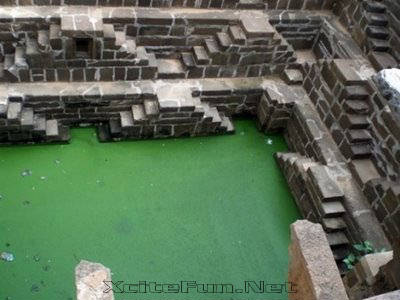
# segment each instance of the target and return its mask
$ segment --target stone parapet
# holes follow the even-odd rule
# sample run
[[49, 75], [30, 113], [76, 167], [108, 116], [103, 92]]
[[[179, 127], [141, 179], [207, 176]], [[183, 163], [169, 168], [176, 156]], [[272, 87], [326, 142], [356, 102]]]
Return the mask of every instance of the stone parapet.
[[192, 0], [111, 0], [3, 0], [0, 4], [0, 6], [14, 6], [18, 5], [23, 6], [35, 5], [40, 6], [60, 6], [75, 5], [98, 6], [123, 6], [130, 7], [134, 6], [147, 7], [164, 7], [162, 8], [175, 7], [200, 8], [207, 9], [223, 8], [236, 9], [307, 9], [312, 10], [331, 9], [334, 3], [333, 0], [318, 1], [314, 0], [297, 0], [293, 1], [281, 0], [258, 0], [254, 1], [234, 0], [227, 0], [223, 1], [219, 0], [202, 0], [198, 1]]
[[296, 283], [297, 292], [289, 294], [289, 300], [337, 300], [339, 299], [344, 300], [348, 299], [339, 273], [329, 246], [329, 243], [320, 224], [314, 224], [306, 220], [297, 221], [291, 225], [291, 242], [289, 250], [290, 255], [289, 278], [289, 282]]

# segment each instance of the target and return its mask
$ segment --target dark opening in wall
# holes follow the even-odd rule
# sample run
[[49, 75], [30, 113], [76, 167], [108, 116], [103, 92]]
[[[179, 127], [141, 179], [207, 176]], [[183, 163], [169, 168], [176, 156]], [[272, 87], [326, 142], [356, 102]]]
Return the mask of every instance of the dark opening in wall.
[[93, 49], [93, 44], [91, 39], [85, 38], [76, 38], [75, 41], [75, 53], [76, 57], [81, 58], [90, 58], [92, 57]]

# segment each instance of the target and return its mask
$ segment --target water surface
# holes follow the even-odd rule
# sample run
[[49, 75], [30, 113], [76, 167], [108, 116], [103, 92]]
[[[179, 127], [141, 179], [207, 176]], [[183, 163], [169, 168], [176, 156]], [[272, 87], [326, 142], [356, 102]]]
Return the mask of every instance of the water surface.
[[[100, 262], [112, 269], [114, 281], [133, 283], [140, 281], [155, 281], [159, 283], [176, 283], [183, 280], [201, 283], [231, 283], [241, 288], [245, 280], [285, 283], [287, 277], [289, 233], [289, 225], [299, 217], [298, 213], [285, 181], [273, 157], [274, 152], [287, 150], [284, 140], [281, 136], [266, 136], [256, 130], [254, 122], [249, 120], [235, 121], [236, 134], [229, 136], [124, 142], [105, 144], [98, 143], [93, 129], [73, 129], [71, 145], [24, 146], [0, 148], [0, 251], [12, 252], [16, 258], [14, 262], [0, 261], [0, 299], [27, 300], [60, 300], [75, 299], [74, 282], [74, 268], [80, 259]], [[118, 300], [143, 299], [255, 299], [272, 300], [287, 299], [287, 295], [228, 294], [218, 295], [192, 293], [186, 294], [136, 294], [115, 295]]]

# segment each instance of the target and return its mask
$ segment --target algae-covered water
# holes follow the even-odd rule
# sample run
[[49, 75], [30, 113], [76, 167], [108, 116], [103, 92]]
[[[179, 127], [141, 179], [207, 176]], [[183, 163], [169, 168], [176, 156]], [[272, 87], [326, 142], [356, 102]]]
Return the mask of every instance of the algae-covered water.
[[[254, 122], [247, 120], [235, 121], [236, 134], [229, 136], [124, 142], [105, 144], [98, 143], [93, 129], [73, 129], [71, 145], [24, 146], [0, 148], [0, 252], [6, 251], [16, 255], [13, 262], [0, 261], [0, 299], [25, 300], [60, 300], [75, 299], [74, 280], [74, 269], [80, 258], [101, 263], [112, 269], [113, 280], [134, 283], [141, 281], [164, 283], [178, 283], [182, 281], [195, 281], [199, 283], [224, 283], [242, 287], [245, 280], [269, 283], [283, 283], [287, 281], [289, 225], [299, 217], [285, 181], [273, 157], [274, 152], [287, 150], [282, 136], [266, 136], [256, 130]], [[255, 299], [272, 300], [287, 299], [287, 294], [222, 294], [198, 293], [193, 289], [187, 294], [150, 293], [144, 294], [115, 294], [117, 300], [144, 299]]]

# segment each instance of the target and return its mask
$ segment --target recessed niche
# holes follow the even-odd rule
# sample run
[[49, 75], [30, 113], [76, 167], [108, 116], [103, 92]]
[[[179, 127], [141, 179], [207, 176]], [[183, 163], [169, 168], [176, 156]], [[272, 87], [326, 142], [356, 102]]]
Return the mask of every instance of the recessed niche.
[[90, 58], [92, 57], [93, 49], [93, 42], [91, 39], [87, 38], [76, 38], [75, 41], [75, 56], [78, 58]]

